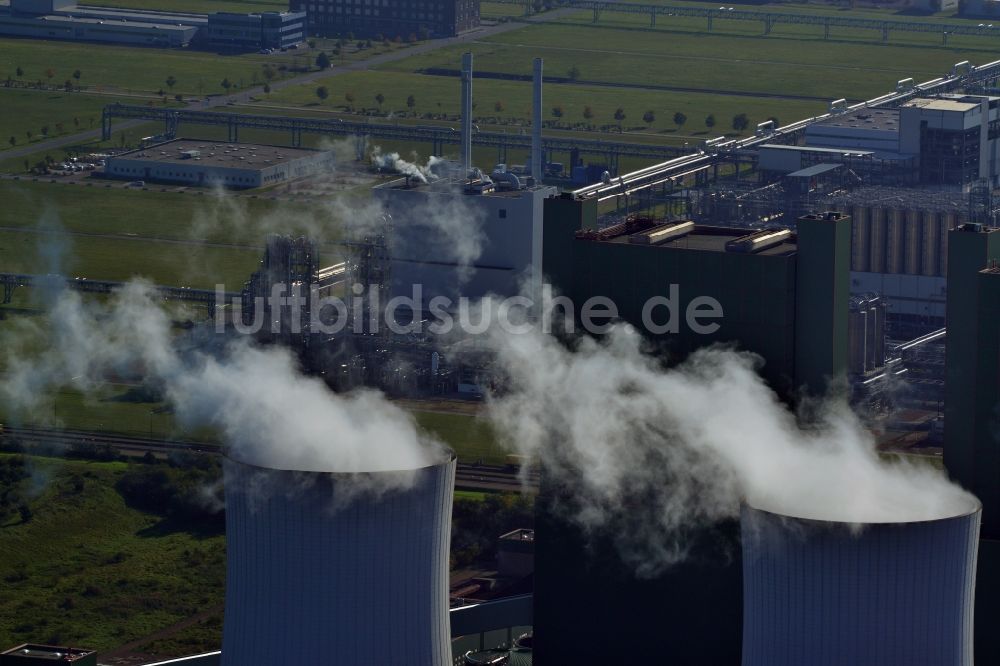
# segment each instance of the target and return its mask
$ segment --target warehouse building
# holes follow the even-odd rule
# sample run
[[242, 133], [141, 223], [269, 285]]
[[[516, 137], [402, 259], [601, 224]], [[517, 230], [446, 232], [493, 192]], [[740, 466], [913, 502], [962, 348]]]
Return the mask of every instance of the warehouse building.
[[226, 12], [217, 12], [209, 15], [207, 29], [209, 46], [215, 49], [226, 51], [249, 51], [261, 49], [284, 49], [301, 42], [305, 39], [306, 17], [305, 12], [267, 12], [251, 14], [245, 14]]
[[413, 35], [419, 38], [434, 37], [449, 37], [478, 27], [480, 22], [480, 0], [426, 0], [420, 3], [409, 0], [383, 0], [377, 3], [366, 0], [290, 0], [290, 10], [307, 12], [309, 32], [329, 36], [345, 36], [350, 33], [356, 36], [374, 37], [379, 34], [389, 39], [399, 37], [404, 40]]
[[10, 36], [164, 47], [182, 47], [198, 40], [200, 30], [208, 25], [208, 18], [203, 14], [147, 11], [111, 8], [78, 6], [74, 0], [11, 0], [10, 4], [0, 4], [0, 34]]
[[201, 186], [220, 186], [237, 189], [255, 188], [327, 172], [333, 169], [333, 153], [323, 151], [251, 144], [232, 144], [199, 140], [179, 139], [108, 158], [104, 174], [112, 178]]

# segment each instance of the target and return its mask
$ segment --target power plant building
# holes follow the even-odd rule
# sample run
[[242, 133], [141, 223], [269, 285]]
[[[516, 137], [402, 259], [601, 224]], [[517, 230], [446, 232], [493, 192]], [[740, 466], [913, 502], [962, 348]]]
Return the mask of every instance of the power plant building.
[[[472, 182], [459, 178], [444, 178], [427, 184], [411, 177], [394, 180], [374, 188], [375, 195], [391, 215], [394, 222], [391, 255], [392, 295], [411, 296], [413, 285], [421, 285], [423, 307], [435, 296], [444, 296], [453, 300], [461, 296], [476, 298], [489, 294], [513, 296], [521, 293], [526, 279], [536, 287], [541, 282], [544, 202], [558, 192], [555, 187], [534, 184], [533, 180], [495, 169], [492, 177]], [[462, 248], [455, 243], [457, 237], [476, 247]]]
[[351, 33], [356, 36], [373, 37], [380, 35], [388, 39], [400, 38], [406, 40], [413, 36], [423, 39], [427, 37], [449, 37], [478, 27], [480, 20], [480, 0], [427, 0], [423, 2], [414, 2], [410, 0], [383, 0], [379, 2], [370, 2], [362, 0], [291, 0], [290, 10], [307, 12], [309, 33], [331, 36], [346, 36]]
[[178, 185], [203, 186], [219, 186], [236, 189], [255, 188], [329, 172], [333, 169], [333, 153], [325, 151], [240, 143], [233, 144], [202, 140], [178, 139], [107, 158], [104, 173], [111, 178], [159, 182]]
[[946, 185], [964, 187], [983, 179], [995, 187], [1000, 181], [1000, 97], [951, 94], [909, 100], [897, 109], [877, 108], [863, 108], [809, 126], [806, 131], [807, 146], [874, 151], [877, 158], [897, 161], [902, 165], [911, 160], [919, 173], [919, 182], [926, 185]]
[[[618, 316], [643, 332], [671, 363], [714, 343], [730, 343], [763, 356], [762, 374], [785, 396], [796, 395], [800, 387], [823, 392], [829, 379], [848, 371], [850, 218], [834, 213], [799, 219], [797, 231], [781, 230], [762, 231], [633, 220], [612, 227], [597, 229], [597, 202], [565, 195], [546, 201], [544, 272], [558, 293], [568, 296], [577, 310], [592, 296], [605, 296], [618, 305]], [[612, 536], [593, 538], [560, 517], [559, 508], [573, 493], [571, 481], [543, 477], [536, 509], [535, 574], [535, 623], [538, 660], [571, 663], [673, 663], [689, 666], [714, 666], [740, 662], [742, 586], [738, 524], [724, 523], [689, 536], [687, 558], [653, 579], [641, 578], [621, 562]], [[651, 298], [669, 296], [675, 285], [674, 314], [678, 319], [676, 330], [652, 334], [643, 325], [643, 307]], [[684, 317], [698, 297], [715, 298], [724, 316], [700, 322], [718, 327], [708, 331], [691, 331]], [[654, 312], [654, 322], [665, 325], [669, 311], [666, 306]]]

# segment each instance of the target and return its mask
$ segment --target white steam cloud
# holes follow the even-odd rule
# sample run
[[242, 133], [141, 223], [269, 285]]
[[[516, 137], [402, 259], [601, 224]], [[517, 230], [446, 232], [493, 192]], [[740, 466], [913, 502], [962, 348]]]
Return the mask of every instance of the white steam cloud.
[[574, 350], [541, 333], [503, 336], [499, 344], [500, 362], [509, 374], [510, 390], [490, 403], [490, 416], [511, 447], [539, 462], [564, 494], [558, 510], [590, 533], [612, 533], [621, 553], [641, 573], [652, 574], [685, 556], [685, 534], [723, 519], [737, 517], [742, 500], [763, 509], [806, 518], [853, 523], [921, 521], [968, 513], [976, 500], [928, 465], [880, 460], [870, 436], [846, 405], [828, 401], [812, 424], [804, 427], [757, 375], [758, 357], [722, 348], [710, 348], [695, 353], [679, 367], [667, 371], [641, 350], [641, 337], [631, 328], [619, 326], [602, 342], [583, 338]]
[[254, 348], [245, 340], [234, 342], [215, 356], [198, 350], [181, 351], [171, 332], [170, 321], [145, 283], [131, 282], [105, 305], [84, 301], [76, 292], [62, 291], [54, 301], [46, 328], [44, 353], [10, 356], [2, 393], [7, 404], [26, 412], [41, 407], [52, 388], [67, 386], [90, 392], [110, 377], [141, 376], [147, 382], [161, 387], [182, 425], [189, 428], [212, 426], [217, 428], [237, 459], [261, 466], [303, 471], [359, 473], [417, 469], [441, 461], [442, 448], [420, 435], [409, 414], [386, 401], [379, 393], [362, 391], [346, 396], [333, 394], [320, 380], [301, 375], [287, 350]]
[[[376, 166], [383, 169], [392, 169], [403, 175], [414, 178], [425, 184], [439, 179], [439, 175], [435, 171], [436, 166], [444, 162], [441, 158], [430, 156], [426, 164], [422, 165], [403, 159], [398, 152], [384, 153], [379, 146], [375, 146], [370, 157]], [[416, 160], [415, 153], [412, 159]]]

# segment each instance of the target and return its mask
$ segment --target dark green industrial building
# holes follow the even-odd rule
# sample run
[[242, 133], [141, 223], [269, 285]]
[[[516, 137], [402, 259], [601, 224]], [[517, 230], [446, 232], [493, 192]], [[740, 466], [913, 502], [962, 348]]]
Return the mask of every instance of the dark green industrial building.
[[[851, 219], [835, 213], [802, 218], [795, 233], [750, 233], [745, 229], [643, 223], [626, 225], [615, 231], [597, 230], [597, 202], [565, 196], [546, 201], [543, 246], [546, 280], [573, 302], [577, 315], [587, 298], [605, 295], [617, 305], [619, 317], [644, 331], [643, 310], [650, 297], [669, 297], [676, 284], [677, 331], [647, 332], [671, 361], [680, 361], [690, 352], [714, 343], [729, 343], [762, 356], [762, 374], [779, 393], [791, 401], [804, 390], [815, 393], [825, 390], [830, 379], [847, 373]], [[643, 579], [621, 562], [613, 535], [586, 535], [557, 516], [572, 501], [573, 491], [543, 477], [537, 508], [534, 610], [535, 646], [538, 663], [679, 664], [686, 666], [739, 665], [742, 636], [742, 584], [738, 524], [720, 524], [686, 536], [690, 556], [653, 579]], [[690, 329], [684, 315], [694, 299], [705, 296], [718, 300], [723, 317], [703, 320], [719, 327], [706, 335]], [[657, 309], [654, 319], [662, 324], [668, 313], [665, 306]], [[634, 520], [641, 523], [642, 507], [637, 504]]]
[[952, 478], [979, 497], [983, 505], [975, 607], [975, 656], [977, 664], [1000, 664], [1000, 634], [995, 630], [1000, 623], [1000, 458], [1000, 270], [994, 267], [1000, 259], [1000, 231], [977, 224], [967, 224], [949, 232], [947, 291], [947, 330], [944, 462]]

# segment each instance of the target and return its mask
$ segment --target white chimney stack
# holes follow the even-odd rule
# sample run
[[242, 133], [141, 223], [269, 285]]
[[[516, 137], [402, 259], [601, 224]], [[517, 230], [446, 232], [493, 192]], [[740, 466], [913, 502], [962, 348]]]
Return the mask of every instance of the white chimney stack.
[[461, 164], [466, 175], [473, 165], [472, 160], [472, 93], [473, 53], [464, 53], [462, 61], [462, 108], [461, 131]]
[[538, 182], [542, 177], [542, 155], [543, 151], [542, 146], [543, 88], [543, 58], [535, 58], [533, 70], [533, 110], [531, 156], [531, 174]]

